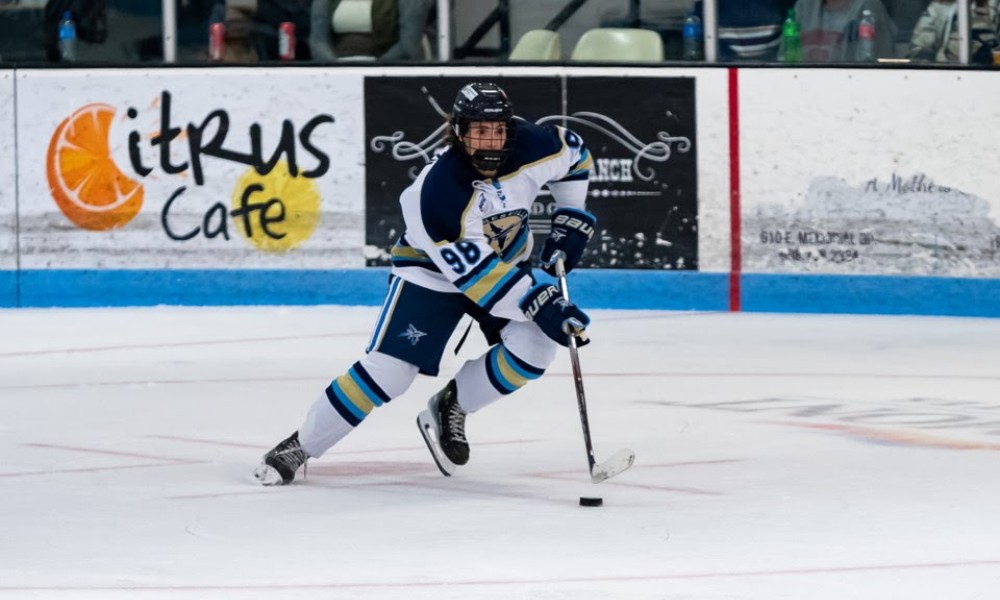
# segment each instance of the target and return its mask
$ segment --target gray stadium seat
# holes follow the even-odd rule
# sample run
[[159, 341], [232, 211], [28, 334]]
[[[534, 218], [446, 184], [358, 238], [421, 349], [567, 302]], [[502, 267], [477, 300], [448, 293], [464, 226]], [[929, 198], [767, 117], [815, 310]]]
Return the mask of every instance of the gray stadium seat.
[[657, 32], [645, 29], [615, 28], [596, 28], [589, 30], [582, 35], [575, 46], [570, 58], [574, 61], [656, 62], [664, 61], [664, 51], [662, 39]]
[[513, 61], [558, 61], [561, 57], [560, 37], [558, 32], [541, 29], [526, 32], [519, 40], [509, 55], [508, 60]]

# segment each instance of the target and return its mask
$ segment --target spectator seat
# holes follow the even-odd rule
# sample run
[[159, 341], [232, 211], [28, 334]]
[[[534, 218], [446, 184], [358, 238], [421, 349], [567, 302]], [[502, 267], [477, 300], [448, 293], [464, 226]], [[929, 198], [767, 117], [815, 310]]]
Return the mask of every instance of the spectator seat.
[[585, 32], [577, 42], [570, 57], [571, 61], [660, 62], [664, 61], [664, 50], [662, 38], [657, 32], [646, 29], [618, 28], [594, 28]]

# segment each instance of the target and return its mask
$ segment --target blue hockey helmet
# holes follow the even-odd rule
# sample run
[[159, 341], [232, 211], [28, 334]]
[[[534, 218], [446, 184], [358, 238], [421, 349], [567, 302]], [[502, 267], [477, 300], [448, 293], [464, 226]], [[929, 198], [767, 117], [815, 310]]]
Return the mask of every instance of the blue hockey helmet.
[[[470, 159], [474, 167], [481, 171], [496, 171], [506, 159], [513, 141], [513, 108], [504, 90], [498, 84], [485, 82], [475, 82], [466, 85], [457, 94], [452, 111], [451, 123], [457, 144]], [[466, 151], [462, 139], [468, 132], [470, 123], [479, 121], [503, 122], [506, 126], [507, 136], [503, 148], [496, 150], [477, 149], [471, 154]]]

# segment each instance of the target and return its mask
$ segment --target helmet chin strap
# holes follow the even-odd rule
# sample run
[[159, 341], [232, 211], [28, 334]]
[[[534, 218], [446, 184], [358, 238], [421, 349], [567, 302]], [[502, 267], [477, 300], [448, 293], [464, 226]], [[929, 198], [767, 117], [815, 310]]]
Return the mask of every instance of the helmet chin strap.
[[473, 167], [482, 172], [493, 172], [497, 171], [506, 158], [507, 150], [493, 150], [479, 149], [474, 151], [469, 157]]

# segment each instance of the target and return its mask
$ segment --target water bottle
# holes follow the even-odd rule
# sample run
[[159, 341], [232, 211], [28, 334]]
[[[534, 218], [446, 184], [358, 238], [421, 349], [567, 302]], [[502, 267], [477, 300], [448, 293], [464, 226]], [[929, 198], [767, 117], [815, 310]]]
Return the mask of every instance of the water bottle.
[[220, 22], [212, 22], [209, 27], [209, 43], [208, 48], [209, 60], [213, 62], [220, 62], [224, 60], [225, 54], [226, 28], [224, 23]]
[[875, 19], [870, 9], [864, 9], [858, 27], [858, 35], [855, 58], [857, 62], [877, 62], [876, 43], [876, 36]]
[[278, 39], [278, 50], [279, 58], [284, 61], [295, 60], [296, 42], [295, 22], [286, 21], [279, 24]]
[[781, 44], [779, 54], [779, 61], [789, 63], [801, 63], [800, 29], [795, 9], [791, 8], [788, 12], [787, 17], [782, 26], [782, 31]]
[[66, 11], [58, 25], [58, 44], [61, 62], [71, 62], [75, 61], [77, 56], [76, 47], [77, 40], [76, 27], [70, 11]]
[[692, 14], [684, 21], [682, 30], [683, 44], [682, 56], [684, 60], [691, 61], [701, 61], [703, 58], [703, 32], [701, 20], [697, 15]]

